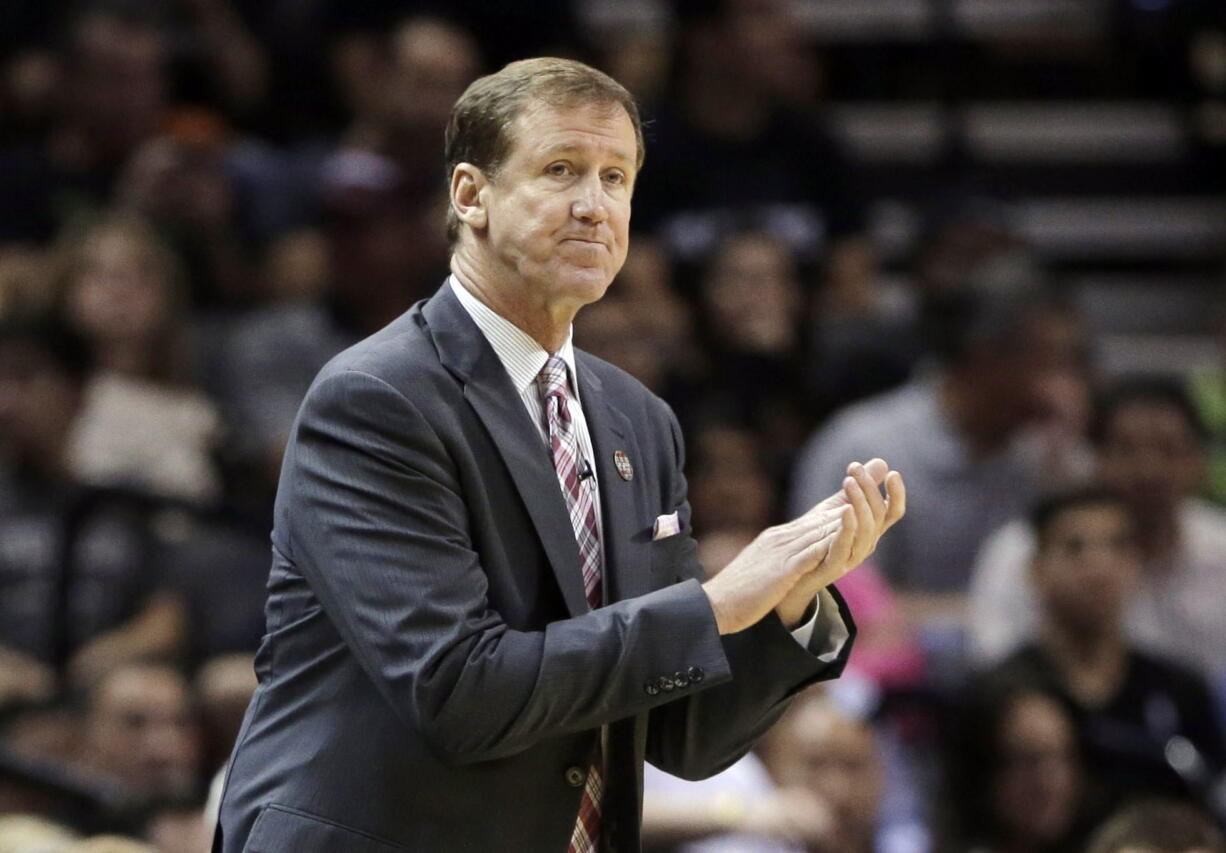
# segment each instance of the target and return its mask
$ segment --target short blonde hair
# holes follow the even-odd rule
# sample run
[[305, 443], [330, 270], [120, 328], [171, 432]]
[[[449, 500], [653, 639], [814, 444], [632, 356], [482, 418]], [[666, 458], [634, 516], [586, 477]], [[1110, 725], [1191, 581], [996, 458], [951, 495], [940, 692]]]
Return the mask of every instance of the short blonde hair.
[[[493, 177], [508, 155], [512, 145], [511, 126], [530, 100], [539, 100], [556, 107], [571, 107], [590, 104], [624, 107], [633, 125], [636, 138], [636, 168], [641, 168], [645, 154], [641, 119], [635, 99], [623, 86], [605, 73], [575, 60], [550, 57], [514, 61], [493, 74], [480, 77], [469, 86], [453, 107], [445, 132], [446, 177], [449, 182], [458, 163], [470, 163]], [[453, 244], [458, 234], [459, 223], [453, 209], [448, 208], [448, 238]]]

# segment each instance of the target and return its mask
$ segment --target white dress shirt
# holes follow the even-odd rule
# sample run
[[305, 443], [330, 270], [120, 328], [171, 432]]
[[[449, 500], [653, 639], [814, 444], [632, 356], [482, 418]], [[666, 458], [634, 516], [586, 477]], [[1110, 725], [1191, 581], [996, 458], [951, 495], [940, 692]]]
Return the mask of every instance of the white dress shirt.
[[[551, 355], [532, 337], [482, 302], [452, 274], [449, 284], [458, 299], [492, 347], [502, 363], [539, 433], [543, 442], [548, 445], [548, 428], [545, 411], [536, 380]], [[593, 447], [581, 401], [577, 370], [575, 365], [572, 327], [557, 354], [567, 365], [571, 396], [574, 402], [570, 409], [581, 457], [588, 465], [592, 475], [584, 481], [592, 491], [598, 529], [603, 530], [598, 485], [595, 472]], [[792, 636], [806, 648], [814, 631], [820, 626], [829, 640], [817, 657], [828, 662], [836, 658], [849, 634], [833, 599], [825, 589], [819, 592], [815, 614], [807, 623], [792, 631]], [[604, 552], [601, 548], [601, 558], [603, 566]]]

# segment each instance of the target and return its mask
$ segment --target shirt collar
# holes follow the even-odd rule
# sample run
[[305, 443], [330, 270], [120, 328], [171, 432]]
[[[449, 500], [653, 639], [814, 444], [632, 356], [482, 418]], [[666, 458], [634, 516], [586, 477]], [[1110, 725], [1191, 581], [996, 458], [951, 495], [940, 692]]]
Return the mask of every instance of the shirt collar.
[[[449, 275], [448, 282], [462, 306], [473, 320], [496, 353], [511, 379], [516, 391], [522, 394], [529, 386], [534, 386], [537, 378], [551, 354], [529, 335], [511, 322], [497, 313], [474, 295], [453, 275]], [[579, 392], [573, 345], [573, 326], [557, 354], [567, 365], [572, 394], [578, 402]]]

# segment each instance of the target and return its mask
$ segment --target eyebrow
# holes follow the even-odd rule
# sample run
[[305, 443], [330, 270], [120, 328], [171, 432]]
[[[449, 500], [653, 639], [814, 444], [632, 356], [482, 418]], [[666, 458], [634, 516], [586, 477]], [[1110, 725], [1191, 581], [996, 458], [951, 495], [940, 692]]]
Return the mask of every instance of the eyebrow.
[[[549, 155], [563, 153], [572, 153], [580, 150], [582, 146], [567, 142], [560, 142], [543, 149], [542, 154]], [[619, 149], [612, 150], [612, 156], [617, 159], [629, 164], [636, 162], [634, 157]]]

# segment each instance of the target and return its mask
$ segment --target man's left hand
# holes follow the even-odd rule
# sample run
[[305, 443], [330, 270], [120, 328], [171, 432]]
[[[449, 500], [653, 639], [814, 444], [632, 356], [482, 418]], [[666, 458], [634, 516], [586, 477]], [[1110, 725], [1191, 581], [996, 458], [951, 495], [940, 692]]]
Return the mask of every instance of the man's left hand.
[[[854, 462], [849, 465], [842, 489], [815, 506], [809, 513], [839, 515], [848, 504], [853, 508], [854, 534], [850, 548], [830, 548], [826, 557], [810, 574], [797, 583], [775, 610], [787, 628], [797, 628], [820, 590], [839, 579], [859, 565], [873, 553], [881, 536], [904, 515], [906, 499], [904, 484], [900, 473], [891, 470], [884, 460], [875, 457], [866, 464]], [[839, 535], [841, 527], [829, 533], [831, 539]], [[885, 488], [885, 495], [880, 491], [883, 484]]]

